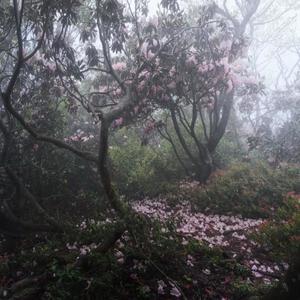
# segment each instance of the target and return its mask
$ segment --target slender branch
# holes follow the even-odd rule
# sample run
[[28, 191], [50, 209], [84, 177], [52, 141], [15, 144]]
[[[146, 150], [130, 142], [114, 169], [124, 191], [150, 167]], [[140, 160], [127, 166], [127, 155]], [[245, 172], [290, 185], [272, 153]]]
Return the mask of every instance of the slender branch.
[[123, 219], [126, 215], [126, 211], [125, 207], [121, 201], [120, 201], [118, 196], [115, 190], [112, 185], [110, 173], [107, 165], [108, 147], [108, 135], [109, 127], [110, 123], [104, 118], [102, 118], [101, 122], [100, 137], [99, 141], [100, 141], [98, 156], [98, 171], [100, 175], [103, 186], [108, 199], [113, 208], [119, 215]]
[[48, 225], [42, 224], [35, 224], [26, 222], [18, 218], [11, 210], [7, 202], [8, 201], [3, 201], [2, 204], [4, 209], [6, 213], [5, 216], [7, 219], [11, 224], [12, 228], [10, 229], [15, 230], [16, 226], [21, 228], [20, 229], [20, 235], [22, 235], [21, 231], [27, 230], [35, 232], [58, 232], [61, 230], [58, 231], [57, 228]]
[[99, 37], [102, 47], [102, 49], [105, 61], [109, 69], [109, 71], [112, 76], [116, 81], [125, 93], [128, 90], [119, 76], [115, 71], [112, 65], [109, 52], [108, 46], [105, 38], [102, 31], [101, 24], [101, 20], [99, 14], [99, 9], [100, 11], [99, 5], [99, 1], [97, 1], [97, 22]]
[[230, 112], [233, 104], [234, 92], [235, 91], [231, 91], [230, 93], [225, 96], [224, 104], [222, 108], [222, 116], [220, 121], [213, 135], [210, 136], [208, 143], [208, 148], [211, 153], [214, 151], [223, 135], [224, 135], [228, 121], [230, 116]]
[[48, 215], [46, 211], [42, 208], [35, 197], [26, 187], [22, 181], [9, 166], [6, 166], [5, 168], [12, 182], [20, 189], [20, 193], [24, 195], [24, 197], [30, 201], [34, 206], [37, 210], [38, 213], [51, 225], [55, 228], [60, 231], [63, 231], [62, 226], [52, 217]]
[[200, 118], [202, 125], [203, 129], [206, 142], [208, 142], [208, 138], [207, 129], [203, 114], [200, 102], [198, 105], [198, 107]]
[[6, 95], [11, 95], [12, 92], [19, 75], [21, 68], [24, 62], [23, 57], [23, 45], [22, 34], [21, 30], [23, 13], [24, 0], [22, 0], [21, 4], [21, 8], [19, 12], [18, 9], [18, 4], [17, 0], [13, 0], [14, 6], [14, 13], [16, 26], [18, 45], [18, 56], [16, 65], [15, 65], [13, 73], [11, 78], [7, 86], [6, 91]]
[[195, 166], [199, 166], [199, 164], [197, 160], [192, 154], [189, 149], [183, 136], [182, 136], [180, 128], [177, 121], [175, 112], [174, 108], [171, 108], [171, 117], [174, 127], [176, 133], [181, 145], [185, 152], [188, 156]]
[[[88, 152], [81, 151], [58, 139], [46, 136], [40, 135], [34, 131], [34, 130], [24, 119], [12, 106], [10, 102], [10, 100], [7, 96], [7, 94], [2, 95], [2, 97], [4, 105], [7, 110], [22, 126], [32, 137], [39, 141], [50, 143], [58, 147], [69, 151], [75, 154], [80, 157], [93, 162], [97, 162], [97, 159], [92, 153]], [[1, 98], [1, 94], [0, 92], [0, 96]]]
[[187, 176], [190, 176], [190, 172], [189, 171], [185, 165], [178, 152], [175, 144], [171, 136], [167, 130], [166, 125], [165, 128], [166, 136], [158, 127], [158, 131], [161, 136], [167, 141], [170, 143], [176, 157], [179, 162], [183, 168]]

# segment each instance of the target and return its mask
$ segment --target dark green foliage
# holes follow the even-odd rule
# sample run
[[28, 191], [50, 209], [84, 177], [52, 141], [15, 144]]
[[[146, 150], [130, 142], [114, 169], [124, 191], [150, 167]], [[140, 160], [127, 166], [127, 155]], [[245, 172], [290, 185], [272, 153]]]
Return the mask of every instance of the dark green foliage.
[[265, 300], [283, 300], [281, 299], [290, 300], [297, 300], [299, 299], [300, 291], [300, 276], [299, 278], [300, 270], [300, 251], [298, 254], [291, 263], [291, 264], [284, 278], [265, 295], [262, 299]]
[[273, 287], [269, 293], [265, 296], [264, 300], [275, 300], [279, 299], [296, 300], [300, 294], [300, 259], [300, 195], [294, 192], [290, 192], [287, 196], [283, 204], [272, 219], [263, 223], [258, 233], [255, 234], [257, 241], [268, 251], [269, 255], [279, 262], [285, 261], [289, 262], [289, 268], [286, 274], [277, 285]]
[[290, 193], [287, 197], [282, 205], [278, 210], [273, 218], [262, 225], [259, 232], [257, 236], [258, 241], [279, 261], [291, 261], [300, 254], [300, 196], [296, 194]]
[[[150, 220], [141, 219], [133, 225], [133, 234], [126, 233], [122, 241], [123, 245], [119, 244], [104, 255], [93, 251], [86, 263], [79, 268], [74, 266], [78, 255], [78, 250], [69, 250], [66, 246], [67, 241], [71, 246], [76, 240], [81, 245], [88, 245], [90, 241], [99, 241], [104, 237], [103, 225], [87, 221], [87, 227], [75, 236], [68, 236], [58, 239], [51, 237], [47, 239], [40, 237], [32, 241], [35, 247], [30, 246], [27, 240], [16, 252], [17, 256], [7, 261], [4, 257], [1, 262], [2, 267], [0, 276], [16, 276], [16, 270], [22, 274], [18, 276], [19, 280], [28, 276], [39, 276], [47, 273], [47, 281], [39, 286], [39, 299], [47, 300], [68, 299], [104, 299], [108, 300], [131, 299], [170, 299], [170, 293], [173, 284], [188, 299], [195, 300], [200, 298], [207, 299], [217, 299], [225, 295], [230, 296], [236, 294], [235, 277], [243, 284], [250, 273], [241, 267], [237, 261], [228, 258], [225, 252], [218, 249], [212, 249], [195, 241], [191, 241], [183, 245], [181, 239], [174, 230], [173, 224], [164, 225]], [[158, 283], [162, 279], [166, 284], [165, 295], [158, 295]], [[124, 259], [121, 264], [116, 254], [121, 251]], [[188, 259], [192, 260], [193, 265], [186, 264]], [[256, 293], [255, 288], [247, 292]]]
[[234, 163], [238, 163], [238, 162], [242, 161], [246, 151], [243, 148], [240, 144], [238, 138], [231, 134], [225, 134], [224, 136], [218, 145], [213, 157], [215, 167], [220, 168], [224, 168], [229, 166]]
[[156, 196], [162, 193], [166, 193], [180, 176], [183, 176], [183, 172], [172, 152], [169, 145], [165, 142], [149, 145], [141, 146], [142, 140], [134, 131], [123, 129], [114, 136], [110, 150], [110, 155], [112, 163], [114, 179], [117, 183], [121, 194], [131, 197], [152, 196]]
[[192, 201], [194, 205], [202, 210], [207, 210], [219, 213], [225, 213], [240, 214], [247, 217], [266, 217], [272, 215], [277, 208], [283, 203], [284, 196], [290, 191], [295, 190], [299, 183], [300, 177], [299, 169], [290, 169], [288, 168], [275, 170], [260, 162], [250, 164], [246, 163], [237, 163], [225, 171], [218, 171], [212, 176], [209, 185], [183, 191], [182, 197], [186, 200]]

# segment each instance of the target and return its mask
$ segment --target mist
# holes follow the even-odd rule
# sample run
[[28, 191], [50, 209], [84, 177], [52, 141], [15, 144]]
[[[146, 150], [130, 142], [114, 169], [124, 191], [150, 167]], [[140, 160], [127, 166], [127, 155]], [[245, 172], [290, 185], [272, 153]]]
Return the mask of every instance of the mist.
[[87, 0], [50, 1], [38, 0], [0, 0], [0, 299], [87, 299], [119, 300], [123, 299], [254, 300], [296, 300], [300, 299], [300, 22], [300, 3], [296, 0], [202, 0]]

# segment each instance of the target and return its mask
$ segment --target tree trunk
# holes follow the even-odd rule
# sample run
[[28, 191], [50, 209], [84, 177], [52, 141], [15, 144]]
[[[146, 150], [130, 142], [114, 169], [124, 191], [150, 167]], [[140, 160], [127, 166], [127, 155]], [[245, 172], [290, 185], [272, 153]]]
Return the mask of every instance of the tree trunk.
[[196, 179], [201, 183], [206, 183], [212, 172], [212, 164], [206, 163], [208, 164], [202, 164], [200, 168], [197, 169], [196, 175]]

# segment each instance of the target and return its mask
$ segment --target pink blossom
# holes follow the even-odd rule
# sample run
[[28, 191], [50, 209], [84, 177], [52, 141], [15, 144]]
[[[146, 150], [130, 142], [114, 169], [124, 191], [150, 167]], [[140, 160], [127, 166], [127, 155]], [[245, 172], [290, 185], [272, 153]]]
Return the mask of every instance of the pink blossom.
[[194, 262], [194, 258], [190, 255], [187, 256], [187, 261], [186, 262], [187, 266], [194, 267], [193, 260]]
[[208, 70], [208, 65], [205, 63], [202, 64], [198, 66], [198, 72], [201, 73], [206, 73]]
[[253, 85], [257, 85], [258, 83], [256, 78], [254, 77], [256, 76], [250, 76], [248, 77], [244, 77], [242, 78], [242, 82], [245, 84]]
[[86, 255], [87, 253], [86, 249], [82, 248], [80, 248], [80, 255]]
[[123, 257], [119, 258], [117, 260], [118, 265], [119, 264], [124, 264], [125, 261]]
[[123, 252], [122, 252], [118, 250], [115, 252], [115, 257], [118, 258], [124, 257], [124, 256]]
[[163, 280], [160, 280], [156, 283], [158, 284], [158, 288], [157, 290], [158, 294], [164, 295], [165, 293], [164, 288], [168, 287], [167, 286]]
[[230, 70], [230, 66], [228, 62], [228, 57], [226, 57], [228, 56], [224, 57], [219, 61], [221, 62], [219, 62], [222, 67], [223, 65], [224, 71], [224, 73], [227, 74]]
[[193, 46], [192, 46], [189, 51], [194, 54], [197, 53], [197, 49]]
[[33, 150], [36, 151], [38, 150], [39, 146], [38, 144], [34, 144], [33, 146]]
[[81, 139], [79, 135], [73, 134], [75, 135], [73, 135], [70, 137], [69, 138], [65, 138], [66, 141], [70, 141], [68, 140], [73, 141], [80, 141], [80, 139]]
[[176, 87], [176, 83], [177, 82], [173, 81], [166, 86], [170, 89], [175, 89]]
[[183, 238], [182, 243], [182, 245], [187, 245], [188, 243], [188, 241], [187, 240]]
[[146, 83], [145, 80], [142, 80], [138, 85], [137, 89], [139, 90], [137, 91], [142, 91], [144, 88]]
[[232, 65], [232, 69], [236, 72], [239, 73], [246, 69], [247, 62], [243, 59], [238, 59], [240, 60], [236, 60]]
[[170, 292], [170, 295], [175, 296], [177, 298], [179, 298], [181, 296], [181, 292], [179, 291], [177, 287], [173, 286]]
[[128, 85], [132, 84], [133, 80], [129, 79], [126, 79], [124, 82]]
[[115, 120], [115, 126], [121, 126], [122, 125], [124, 120], [123, 121], [123, 117], [121, 117]]
[[114, 70], [118, 71], [122, 71], [126, 69], [126, 63], [122, 62], [118, 62], [112, 65], [112, 66]]
[[170, 69], [169, 74], [171, 77], [172, 77], [176, 75], [176, 70], [174, 66]]
[[155, 39], [153, 39], [152, 43], [154, 47], [158, 46], [158, 41]]
[[242, 77], [241, 77], [234, 73], [231, 73], [230, 72], [229, 77], [235, 87], [237, 87], [241, 85], [242, 81]]
[[149, 43], [146, 41], [142, 44], [141, 48], [141, 52], [146, 58], [147, 55]]
[[107, 93], [108, 91], [108, 87], [106, 86], [99, 86], [99, 92], [102, 93]]
[[151, 59], [156, 55], [150, 50], [152, 49], [149, 49], [149, 43], [150, 42], [146, 41], [142, 44], [141, 51], [141, 52], [145, 58], [150, 60]]
[[214, 69], [214, 65], [211, 63], [209, 63], [208, 66], [208, 70], [211, 71]]
[[147, 79], [151, 76], [150, 75], [149, 71], [145, 70], [144, 70], [138, 75], [140, 75], [139, 78], [144, 77]]
[[119, 87], [118, 89], [114, 90], [112, 94], [115, 96], [119, 96], [122, 95], [122, 91]]
[[170, 100], [170, 97], [168, 95], [164, 94], [162, 98], [162, 100], [166, 102]]
[[77, 250], [77, 242], [76, 242], [72, 245], [68, 243], [66, 244], [66, 248], [69, 250]]
[[45, 63], [45, 65], [50, 71], [54, 72], [56, 69], [56, 64], [53, 62], [48, 61], [48, 62]]
[[186, 63], [191, 66], [193, 65], [197, 65], [198, 63], [198, 62], [194, 54], [193, 54], [187, 58]]
[[207, 104], [207, 108], [209, 111], [213, 111], [215, 105], [214, 102], [209, 103]]
[[230, 50], [232, 46], [232, 40], [223, 40], [220, 44], [220, 49], [225, 50]]
[[208, 269], [204, 269], [202, 272], [206, 275], [210, 275], [211, 273], [212, 272]]
[[146, 58], [150, 60], [151, 59], [156, 55], [151, 51], [153, 50], [151, 50], [147, 52]]
[[233, 89], [233, 82], [230, 78], [227, 82], [227, 87], [226, 94], [229, 94]]
[[263, 277], [261, 273], [255, 271], [254, 273], [253, 271], [253, 273], [256, 278], [260, 278]]

